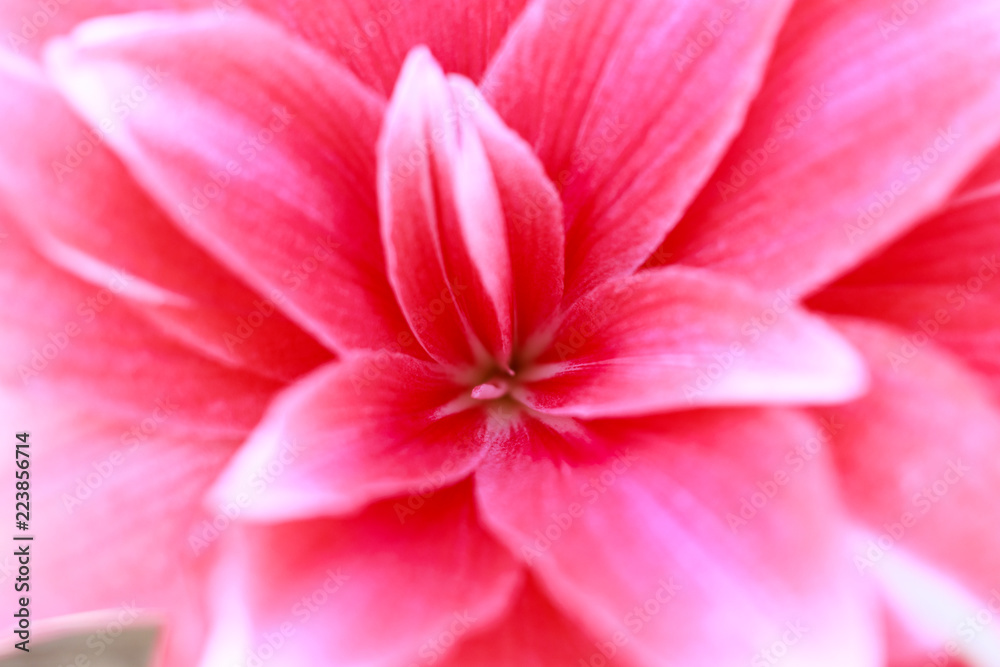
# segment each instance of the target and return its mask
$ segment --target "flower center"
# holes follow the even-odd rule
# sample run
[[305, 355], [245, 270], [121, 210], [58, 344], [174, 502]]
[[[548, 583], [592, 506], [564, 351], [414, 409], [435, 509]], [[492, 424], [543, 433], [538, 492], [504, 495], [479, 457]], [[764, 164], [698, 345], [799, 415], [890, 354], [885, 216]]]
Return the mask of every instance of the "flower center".
[[519, 393], [520, 385], [523, 380], [526, 365], [521, 357], [514, 355], [507, 364], [493, 363], [482, 366], [462, 379], [468, 388], [466, 396], [474, 402], [486, 404], [490, 410], [498, 409], [505, 411], [516, 410], [519, 402], [516, 397]]

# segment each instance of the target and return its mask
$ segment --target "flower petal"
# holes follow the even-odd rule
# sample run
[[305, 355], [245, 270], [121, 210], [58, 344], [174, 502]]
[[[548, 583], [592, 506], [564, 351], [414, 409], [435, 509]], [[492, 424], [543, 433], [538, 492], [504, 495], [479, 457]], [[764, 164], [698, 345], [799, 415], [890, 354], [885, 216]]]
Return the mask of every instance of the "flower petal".
[[[525, 6], [526, 0], [326, 0], [320, 2], [301, 2], [294, 0], [247, 0], [249, 6], [281, 22], [294, 32], [323, 49], [346, 65], [359, 79], [386, 96], [390, 95], [409, 50], [420, 45], [426, 45], [446, 72], [455, 72], [478, 81], [511, 24]], [[222, 0], [232, 6], [242, 4], [236, 0]]]
[[[176, 420], [180, 415], [158, 405], [151, 402], [145, 415], [127, 419], [97, 417], [77, 408], [39, 403], [14, 418], [3, 419], [8, 428], [28, 429], [32, 470], [30, 534], [41, 544], [58, 544], [60, 548], [32, 550], [32, 576], [46, 585], [32, 588], [32, 615], [47, 618], [102, 609], [121, 609], [122, 605], [168, 612], [182, 604], [178, 589], [197, 566], [205, 548], [196, 544], [203, 529], [199, 522], [216, 519], [202, 508], [204, 494], [241, 441], [239, 436], [200, 432]], [[13, 478], [13, 457], [5, 467], [6, 475]]]
[[448, 85], [442, 70], [425, 48], [417, 48], [408, 57], [387, 112], [378, 150], [378, 181], [380, 216], [389, 278], [410, 325], [430, 355], [440, 361], [457, 365], [484, 363], [487, 354], [503, 365], [509, 362], [512, 344], [512, 277], [504, 213], [485, 149], [464, 107], [481, 103], [481, 97], [458, 99]]
[[401, 524], [389, 502], [374, 506], [355, 518], [340, 520], [329, 519], [243, 527], [238, 536], [242, 538], [219, 572], [214, 598], [217, 604], [213, 641], [202, 665], [238, 664], [262, 646], [268, 646], [268, 664], [279, 667], [320, 663], [348, 667], [405, 665], [443, 657], [456, 635], [490, 623], [505, 610], [523, 575], [517, 563], [478, 524], [468, 482], [433, 496], [405, 526]]
[[[219, 502], [234, 502], [241, 496], [254, 495], [254, 504], [243, 511], [244, 516], [269, 520], [299, 518], [354, 511], [379, 498], [410, 492], [415, 496], [466, 477], [480, 457], [485, 443], [484, 414], [475, 409], [449, 415], [445, 408], [464, 390], [438, 367], [405, 355], [361, 354], [328, 365], [295, 385], [276, 401], [265, 419], [220, 480], [215, 495]], [[267, 475], [267, 488], [256, 492], [263, 471], [274, 465], [281, 468], [281, 475]]]
[[88, 121], [96, 126], [105, 118], [123, 117], [121, 128], [107, 139], [142, 185], [184, 231], [263, 294], [282, 296], [289, 316], [333, 350], [399, 348], [398, 339], [409, 334], [386, 280], [374, 201], [375, 145], [383, 104], [342, 67], [258, 18], [243, 14], [222, 20], [210, 12], [183, 16], [163, 15], [128, 16], [91, 22], [48, 48], [46, 64], [60, 88]]
[[[1000, 656], [1000, 632], [992, 619], [1000, 610], [1000, 590], [994, 588], [988, 600], [978, 599], [944, 573], [915, 557], [901, 546], [884, 555], [877, 570], [870, 573], [878, 586], [886, 606], [889, 624], [887, 631], [889, 665], [903, 667], [986, 667], [995, 664]], [[878, 536], [863, 533], [858, 539], [866, 541]], [[990, 619], [985, 625], [983, 619]]]
[[43, 72], [30, 67], [15, 68], [9, 60], [0, 59], [0, 84], [8, 93], [0, 102], [7, 129], [0, 139], [0, 195], [17, 214], [41, 251], [57, 265], [99, 286], [114, 281], [122, 285], [121, 297], [167, 333], [227, 365], [244, 367], [266, 376], [287, 381], [330, 359], [330, 353], [288, 320], [271, 300], [258, 296], [183, 235], [147, 197], [104, 143], [106, 134], [115, 130], [112, 122], [93, 132], [74, 116], [59, 94], [45, 81]]
[[[440, 667], [509, 667], [514, 664], [523, 667], [579, 667], [579, 660], [584, 659], [585, 665], [600, 664], [591, 662], [593, 655], [600, 655], [598, 647], [579, 625], [553, 606], [536, 582], [529, 578], [506, 614], [496, 626], [477, 633], [471, 633], [443, 663]], [[628, 667], [632, 664], [615, 656], [615, 664]]]
[[490, 163], [505, 217], [513, 279], [515, 341], [523, 346], [557, 308], [563, 295], [565, 266], [565, 236], [562, 206], [558, 194], [531, 148], [505, 124], [468, 81], [452, 75], [449, 79], [457, 97], [470, 102], [466, 107], [480, 137]]
[[118, 296], [122, 286], [117, 281], [101, 287], [88, 284], [56, 268], [36, 253], [17, 225], [4, 221], [4, 211], [0, 208], [0, 294], [4, 294], [4, 319], [0, 327], [0, 344], [7, 362], [0, 367], [0, 385], [17, 391], [23, 399], [41, 407], [65, 404], [92, 411], [97, 417], [144, 418], [160, 398], [176, 404], [174, 421], [217, 436], [240, 435], [253, 425], [280, 384], [245, 371], [226, 369], [167, 338], [131, 309]]
[[[43, 549], [32, 559], [33, 574], [47, 582], [32, 595], [32, 613], [45, 617], [118, 606], [133, 599], [139, 606], [170, 607], [182, 572], [194, 556], [187, 540], [192, 523], [201, 516], [202, 495], [234, 450], [255, 424], [279, 384], [250, 373], [225, 369], [164, 337], [123, 303], [113, 288], [99, 289], [59, 270], [36, 253], [16, 224], [0, 224], [0, 294], [4, 295], [5, 318], [0, 325], [0, 344], [8, 357], [0, 377], [2, 420], [8, 433], [27, 431], [39, 474], [32, 477], [32, 528], [43, 543], [60, 544], [58, 549]], [[12, 474], [14, 456], [3, 465]]]
[[0, 4], [0, 47], [26, 57], [35, 58], [39, 56], [47, 40], [69, 32], [79, 23], [91, 18], [107, 15], [141, 11], [191, 9], [211, 6], [215, 0], [7, 0]]
[[[824, 311], [879, 320], [906, 329], [909, 340], [895, 350], [892, 367], [904, 364], [931, 340], [960, 357], [989, 381], [1000, 397], [1000, 227], [1000, 195], [994, 184], [975, 187], [959, 194], [946, 209], [923, 223], [856, 269], [810, 297], [808, 305]], [[1000, 169], [999, 150], [971, 182], [982, 180], [992, 171]]]
[[[626, 3], [541, 0], [527, 7], [480, 83], [484, 93], [510, 127], [532, 144], [560, 193], [566, 209], [567, 241], [567, 291], [571, 300], [605, 278], [626, 275], [640, 266], [675, 224], [736, 133], [760, 80], [780, 23], [790, 2], [742, 3], [740, 9], [727, 1], [690, 2], [641, 0]], [[684, 55], [692, 46], [700, 51], [693, 59]], [[701, 48], [695, 40], [708, 40]]]
[[528, 417], [512, 425], [509, 441], [487, 458], [476, 474], [477, 493], [485, 524], [513, 551], [528, 562], [557, 606], [583, 623], [602, 644], [613, 643], [624, 658], [646, 665], [675, 664], [695, 667], [753, 663], [785, 634], [788, 664], [831, 665], [880, 665], [876, 609], [864, 593], [846, 555], [845, 530], [826, 456], [806, 464], [797, 451], [818, 437], [815, 423], [789, 412], [701, 412], [630, 421], [614, 420], [576, 424], [568, 420], [545, 425]]
[[902, 333], [871, 321], [840, 319], [837, 326], [864, 355], [872, 372], [872, 390], [863, 398], [848, 405], [819, 409], [820, 414], [840, 425], [834, 434], [834, 449], [848, 508], [876, 534], [875, 540], [854, 552], [854, 563], [863, 574], [879, 568], [883, 553], [898, 546], [908, 549], [935, 566], [947, 571], [984, 600], [998, 583], [996, 565], [1000, 560], [1000, 536], [992, 528], [1000, 523], [1000, 509], [996, 502], [996, 490], [1000, 485], [1000, 462], [995, 455], [1000, 442], [1000, 411], [978, 379], [930, 344], [908, 362], [894, 367], [892, 360], [899, 348]]
[[638, 414], [701, 405], [836, 402], [854, 397], [864, 389], [864, 369], [859, 358], [836, 333], [819, 320], [798, 309], [790, 295], [781, 292], [772, 297], [752, 292], [738, 283], [706, 272], [680, 268], [648, 271], [604, 284], [571, 306], [549, 347], [533, 364], [516, 396], [533, 408], [550, 413], [589, 417]]
[[834, 277], [910, 227], [940, 204], [1000, 137], [1000, 88], [994, 73], [1000, 65], [1000, 15], [990, 0], [902, 5], [891, 0], [797, 2], [784, 29], [762, 89], [749, 113], [744, 129], [711, 180], [662, 247], [661, 254], [688, 265], [705, 266], [743, 278], [764, 289], [788, 288], [800, 295]]
[[1000, 146], [997, 146], [983, 161], [978, 167], [963, 183], [951, 200], [952, 205], [964, 204], [976, 200], [996, 197], [1000, 192]]

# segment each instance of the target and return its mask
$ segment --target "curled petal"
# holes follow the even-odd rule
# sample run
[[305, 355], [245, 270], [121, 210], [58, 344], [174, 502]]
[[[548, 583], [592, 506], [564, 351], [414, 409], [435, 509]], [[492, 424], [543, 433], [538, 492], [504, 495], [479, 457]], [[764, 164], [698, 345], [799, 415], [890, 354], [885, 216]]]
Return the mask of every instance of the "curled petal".
[[857, 396], [865, 388], [865, 372], [859, 357], [829, 326], [798, 308], [790, 295], [779, 291], [774, 297], [753, 292], [734, 281], [691, 269], [662, 269], [608, 282], [574, 304], [560, 324], [548, 349], [536, 359], [516, 394], [530, 406], [549, 413], [585, 416], [631, 415], [703, 405], [747, 405], [773, 403], [837, 402]]
[[[482, 455], [487, 439], [485, 415], [476, 409], [452, 414], [448, 407], [463, 391], [440, 367], [405, 355], [358, 354], [320, 369], [288, 390], [271, 407], [268, 414], [215, 487], [217, 502], [232, 502], [245, 495], [255, 497], [243, 515], [258, 520], [285, 520], [351, 512], [385, 496], [409, 493], [415, 497], [468, 475]], [[261, 490], [261, 474], [272, 466], [282, 471], [279, 476], [266, 475], [268, 482]]]

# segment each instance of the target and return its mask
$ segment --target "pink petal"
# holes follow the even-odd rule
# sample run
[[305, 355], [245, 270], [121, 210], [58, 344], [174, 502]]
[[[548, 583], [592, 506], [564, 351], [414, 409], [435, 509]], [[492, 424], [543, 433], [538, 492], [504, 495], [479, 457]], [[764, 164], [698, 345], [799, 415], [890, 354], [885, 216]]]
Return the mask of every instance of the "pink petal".
[[[922, 561], [904, 548], [897, 548], [884, 556], [878, 570], [870, 572], [870, 577], [875, 580], [886, 607], [887, 624], [886, 633], [888, 666], [896, 667], [966, 667], [992, 664], [1000, 653], [1000, 631], [992, 620], [984, 625], [982, 619], [991, 617], [1000, 610], [1000, 590], [994, 590], [988, 599], [977, 599], [944, 573]], [[863, 533], [858, 540], [872, 539]]]
[[[579, 659], [586, 659], [585, 665], [590, 665], [593, 655], [602, 655], [593, 639], [578, 624], [556, 609], [533, 579], [528, 579], [513, 604], [496, 626], [463, 638], [457, 649], [442, 663], [440, 667], [507, 667], [514, 665], [521, 667], [579, 667]], [[632, 664], [617, 657], [614, 664], [625, 667]]]
[[[204, 494], [239, 443], [241, 437], [194, 430], [169, 411], [169, 400], [150, 404], [145, 414], [128, 419], [98, 417], [74, 407], [39, 402], [15, 419], [3, 420], [11, 428], [28, 429], [32, 469], [30, 528], [36, 545], [59, 544], [59, 549], [32, 549], [31, 577], [46, 584], [32, 587], [32, 614], [46, 618], [101, 609], [121, 609], [123, 604], [168, 612], [181, 604], [178, 590], [219, 532], [210, 526], [216, 512], [205, 513], [202, 506]], [[5, 476], [13, 477], [13, 454], [5, 465]], [[0, 566], [9, 570], [11, 563], [0, 557]], [[201, 541], [207, 527], [211, 532], [207, 541]]]
[[749, 114], [744, 129], [702, 193], [659, 251], [688, 265], [708, 266], [745, 279], [765, 289], [789, 288], [798, 295], [824, 283], [900, 234], [941, 203], [1000, 136], [1000, 88], [993, 73], [1000, 64], [1000, 15], [990, 0], [918, 4], [915, 13], [893, 0], [798, 2], [784, 29], [764, 85]]
[[527, 0], [325, 0], [321, 2], [300, 2], [296, 0], [249, 0], [249, 6], [285, 24], [289, 29], [325, 50], [344, 64], [362, 81], [386, 96], [390, 95], [409, 50], [420, 45], [426, 45], [447, 72], [454, 72], [478, 80]]
[[[565, 203], [567, 232], [567, 292], [574, 297], [606, 278], [628, 274], [641, 265], [679, 218], [734, 136], [760, 80], [788, 2], [743, 3], [743, 10], [724, 0], [690, 3], [641, 0], [625, 3], [540, 0], [526, 9], [492, 63], [480, 87], [508, 124], [534, 147]], [[696, 47], [700, 53], [693, 59], [686, 59], [685, 51]], [[708, 41], [700, 48], [695, 40]]]
[[214, 639], [202, 664], [221, 665], [238, 664], [270, 643], [268, 664], [285, 666], [323, 663], [345, 667], [405, 665], [440, 659], [457, 636], [489, 624], [504, 611], [522, 576], [516, 562], [478, 525], [468, 482], [433, 495], [412, 519], [402, 526], [389, 501], [370, 508], [356, 518], [341, 520], [328, 519], [245, 527], [238, 536], [242, 539], [217, 573]]
[[512, 280], [504, 214], [486, 153], [473, 124], [465, 116], [464, 105], [481, 103], [481, 98], [459, 99], [449, 87], [443, 72], [426, 49], [414, 49], [405, 65], [387, 112], [378, 150], [378, 184], [381, 225], [389, 278], [411, 327], [432, 357], [446, 363], [464, 365], [483, 360], [486, 352], [501, 364], [508, 364], [512, 343]]
[[951, 204], [967, 203], [974, 200], [996, 197], [1000, 192], [1000, 147], [995, 147], [993, 151], [988, 155], [978, 167], [963, 183], [952, 198]]
[[[278, 384], [249, 373], [227, 370], [165, 338], [124, 304], [114, 289], [94, 287], [55, 268], [33, 250], [17, 226], [5, 221], [0, 227], [0, 290], [5, 296], [5, 317], [0, 330], [0, 344], [8, 357], [2, 373], [4, 419], [10, 433], [28, 430], [34, 458], [31, 525], [42, 544], [60, 544], [58, 549], [41, 549], [32, 560], [33, 574], [47, 583], [32, 595], [32, 610], [39, 618], [111, 607], [134, 601], [141, 607], [168, 607], [174, 603], [177, 584], [195, 555], [187, 540], [194, 523], [202, 518], [202, 496], [235, 448], [257, 422]], [[12, 478], [14, 456], [3, 465]], [[0, 570], [11, 566], [0, 558]]]
[[[455, 414], [447, 408], [464, 390], [437, 366], [402, 355], [361, 354], [330, 364], [293, 386], [275, 404], [219, 483], [215, 495], [220, 502], [233, 501], [246, 494], [257, 496], [243, 515], [268, 520], [309, 517], [322, 514], [351, 512], [378, 498], [405, 493], [413, 494], [410, 502], [419, 502], [419, 495], [467, 476], [481, 456], [485, 438], [483, 412], [470, 410]], [[281, 476], [267, 476], [267, 487], [254, 494], [261, 481], [261, 471], [280, 464]]]
[[872, 372], [872, 391], [861, 400], [844, 406], [821, 409], [820, 413], [837, 425], [833, 445], [849, 509], [875, 533], [872, 543], [856, 549], [853, 558], [857, 569], [866, 574], [880, 568], [883, 553], [898, 547], [913, 551], [929, 562], [947, 571], [984, 599], [996, 585], [996, 565], [1000, 558], [1000, 537], [994, 529], [1000, 518], [995, 496], [1000, 480], [1000, 463], [995, 454], [1000, 441], [1000, 411], [976, 378], [930, 344], [907, 364], [893, 368], [892, 356], [898, 352], [903, 333], [868, 321], [839, 319], [838, 328], [863, 352]]
[[[889, 361], [893, 368], [909, 364], [911, 358], [932, 341], [959, 356], [990, 381], [1000, 397], [1000, 228], [1000, 194], [994, 186], [984, 185], [959, 194], [950, 206], [912, 231], [853, 271], [811, 297], [808, 304], [824, 311], [872, 318], [904, 328], [908, 339], [900, 342]], [[1000, 167], [999, 152], [979, 173], [977, 179]]]
[[[207, 641], [209, 637], [211, 613], [209, 596], [211, 569], [214, 564], [208, 556], [199, 562], [197, 567], [186, 569], [184, 578], [176, 585], [175, 592], [179, 601], [171, 607], [169, 616], [165, 617], [156, 657], [154, 658], [156, 667], [189, 667], [197, 664], [206, 649]], [[213, 550], [212, 555], [215, 556], [219, 550]]]
[[578, 301], [567, 313], [551, 344], [524, 377], [526, 383], [515, 395], [532, 407], [551, 413], [590, 417], [637, 414], [702, 405], [728, 405], [774, 403], [819, 403], [843, 401], [859, 394], [864, 388], [864, 370], [859, 358], [838, 335], [821, 321], [800, 310], [787, 292], [773, 296], [754, 293], [738, 283], [708, 273], [686, 269], [659, 269], [606, 283]]
[[164, 336], [123, 302], [119, 281], [100, 286], [90, 285], [52, 266], [32, 248], [18, 227], [5, 221], [0, 208], [0, 293], [5, 294], [3, 323], [0, 327], [0, 348], [4, 349], [6, 363], [0, 368], [0, 385], [16, 390], [22, 399], [38, 406], [68, 406], [89, 411], [96, 417], [141, 421], [164, 400], [174, 405], [172, 420], [206, 436], [239, 437], [254, 425], [280, 384], [245, 371], [227, 369], [195, 353]]
[[[26, 67], [15, 69], [9, 61], [0, 60], [0, 84], [11, 93], [0, 101], [7, 128], [0, 141], [0, 192], [49, 259], [84, 279], [102, 286], [112, 280], [123, 284], [123, 298], [168, 333], [228, 365], [247, 367], [258, 373], [284, 380], [291, 379], [330, 359], [330, 354], [289, 321], [274, 300], [255, 294], [178, 231], [164, 215], [135, 184], [122, 165], [104, 145], [105, 130], [92, 134], [44, 79], [42, 72]], [[109, 119], [105, 129], [115, 132], [115, 123]]]
[[454, 76], [449, 79], [457, 98], [476, 101], [469, 113], [489, 158], [505, 218], [513, 280], [515, 340], [522, 345], [556, 309], [563, 295], [565, 239], [562, 207], [558, 194], [529, 145], [508, 128], [468, 82]]
[[61, 548], [48, 550], [33, 561], [33, 576], [46, 583], [32, 596], [33, 613], [47, 617], [121, 606], [125, 601], [146, 609], [167, 608], [179, 602], [174, 593], [195, 555], [190, 540], [199, 533], [199, 521], [212, 521], [215, 517], [202, 511], [202, 497], [230, 454], [239, 446], [239, 441], [197, 440], [189, 434], [159, 434], [133, 448], [122, 444], [119, 437], [137, 424], [118, 422], [99, 425], [76, 414], [80, 426], [67, 426], [52, 439], [48, 430], [31, 426], [33, 439], [41, 445], [36, 463], [46, 473], [35, 485], [34, 532], [45, 543], [59, 543]]
[[822, 435], [819, 426], [790, 412], [704, 412], [631, 421], [613, 420], [581, 424], [566, 420], [544, 425], [528, 417], [511, 425], [510, 441], [493, 453], [475, 474], [484, 523], [531, 566], [558, 607], [579, 620], [600, 643], [611, 642], [623, 658], [645, 665], [671, 664], [695, 666], [750, 664], [786, 636], [787, 663], [817, 665], [880, 665], [875, 609], [864, 595], [845, 552], [845, 532], [826, 456], [805, 463], [799, 452]]
[[37, 57], [48, 39], [69, 32], [79, 23], [88, 19], [105, 15], [141, 11], [175, 9], [189, 9], [212, 6], [214, 0], [5, 0], [0, 6], [0, 48], [31, 58]]
[[[374, 150], [383, 104], [340, 66], [257, 18], [240, 15], [221, 21], [212, 13], [185, 15], [128, 16], [93, 22], [50, 47], [46, 62], [61, 89], [92, 124], [127, 113], [121, 128], [107, 140], [144, 187], [184, 231], [263, 294], [281, 293], [291, 318], [333, 349], [400, 349], [412, 341], [386, 281], [376, 219]], [[136, 109], [124, 109], [122, 99], [134, 102]]]

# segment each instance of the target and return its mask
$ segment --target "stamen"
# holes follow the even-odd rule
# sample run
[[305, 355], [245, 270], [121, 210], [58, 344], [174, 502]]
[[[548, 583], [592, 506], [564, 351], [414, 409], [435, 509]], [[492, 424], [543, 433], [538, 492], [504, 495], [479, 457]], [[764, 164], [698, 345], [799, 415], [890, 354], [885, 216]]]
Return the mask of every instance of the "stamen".
[[471, 397], [478, 400], [492, 400], [505, 396], [509, 390], [509, 386], [506, 380], [496, 378], [472, 388]]

